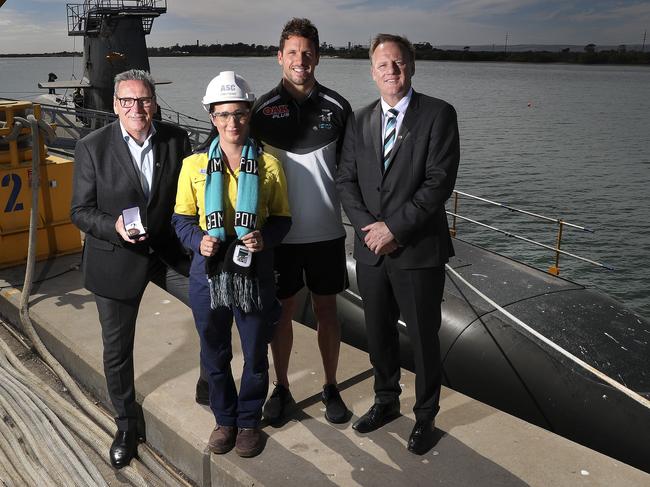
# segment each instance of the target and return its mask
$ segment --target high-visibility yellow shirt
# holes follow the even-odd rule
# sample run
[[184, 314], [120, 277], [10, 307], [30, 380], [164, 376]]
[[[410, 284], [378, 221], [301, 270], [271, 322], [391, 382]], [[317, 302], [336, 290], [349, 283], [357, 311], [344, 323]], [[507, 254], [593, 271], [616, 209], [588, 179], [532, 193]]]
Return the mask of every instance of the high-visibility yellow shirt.
[[[194, 216], [198, 214], [200, 227], [206, 231], [205, 193], [208, 159], [207, 152], [190, 155], [184, 159], [179, 178], [174, 212], [183, 215]], [[285, 176], [280, 162], [273, 156], [264, 152], [258, 158], [259, 188], [257, 215], [257, 230], [262, 227], [268, 216], [291, 216], [289, 206]], [[224, 174], [224, 192], [227, 196], [224, 206], [224, 217], [226, 233], [235, 236], [234, 228], [235, 208], [237, 197], [237, 182], [240, 170], [238, 166], [234, 172], [227, 170]]]

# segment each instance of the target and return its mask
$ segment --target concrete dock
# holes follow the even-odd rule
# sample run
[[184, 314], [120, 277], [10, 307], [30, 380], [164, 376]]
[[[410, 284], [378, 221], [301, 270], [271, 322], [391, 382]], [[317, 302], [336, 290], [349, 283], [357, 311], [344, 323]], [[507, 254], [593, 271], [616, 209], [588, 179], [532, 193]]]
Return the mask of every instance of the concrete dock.
[[[431, 451], [420, 457], [406, 451], [406, 442], [413, 426], [414, 376], [409, 372], [403, 372], [402, 416], [374, 433], [359, 436], [350, 426], [373, 403], [372, 374], [367, 354], [343, 344], [338, 375], [342, 395], [353, 414], [350, 422], [336, 427], [326, 422], [320, 396], [324, 377], [314, 331], [297, 323], [294, 328], [294, 349], [290, 366], [291, 392], [298, 403], [293, 419], [278, 428], [264, 426], [267, 439], [264, 451], [253, 459], [239, 458], [234, 451], [220, 456], [208, 453], [206, 443], [215, 421], [210, 409], [194, 403], [194, 389], [198, 374], [198, 339], [189, 308], [152, 284], [148, 287], [141, 306], [136, 335], [135, 358], [136, 388], [145, 413], [148, 443], [199, 486], [395, 486], [466, 485], [495, 486], [650, 486], [648, 474], [495, 409], [444, 387], [436, 423], [439, 440]], [[30, 305], [32, 320], [45, 344], [75, 378], [109, 406], [103, 374], [100, 328], [93, 296], [82, 287], [78, 253], [38, 263]], [[0, 270], [0, 315], [19, 326], [18, 310], [24, 270], [23, 266]], [[233, 329], [233, 374], [238, 377], [242, 363], [235, 326]]]

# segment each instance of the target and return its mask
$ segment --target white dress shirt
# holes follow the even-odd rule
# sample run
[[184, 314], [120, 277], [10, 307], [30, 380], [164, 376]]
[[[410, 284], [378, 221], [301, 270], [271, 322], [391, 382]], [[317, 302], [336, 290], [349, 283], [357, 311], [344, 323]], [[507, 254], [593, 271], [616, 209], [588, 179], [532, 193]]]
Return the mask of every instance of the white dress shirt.
[[150, 197], [150, 193], [153, 177], [154, 160], [153, 147], [151, 139], [156, 132], [155, 128], [152, 124], [148, 135], [142, 145], [130, 136], [122, 124], [120, 123], [122, 134], [131, 155], [135, 167], [140, 179], [143, 190], [148, 199]]
[[382, 115], [382, 141], [385, 137], [386, 133], [386, 122], [387, 118], [386, 114], [390, 108], [397, 110], [399, 112], [397, 116], [396, 125], [396, 137], [398, 137], [400, 128], [412, 96], [413, 90], [414, 89], [410, 88], [407, 94], [394, 106], [390, 106], [383, 98], [381, 99]]

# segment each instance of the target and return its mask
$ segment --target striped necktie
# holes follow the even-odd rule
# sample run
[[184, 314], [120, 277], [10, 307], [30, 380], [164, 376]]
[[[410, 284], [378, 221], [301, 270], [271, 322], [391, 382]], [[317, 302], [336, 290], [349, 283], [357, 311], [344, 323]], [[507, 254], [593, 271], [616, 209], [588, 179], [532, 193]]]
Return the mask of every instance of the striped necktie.
[[383, 162], [384, 170], [388, 169], [389, 162], [396, 137], [396, 132], [397, 118], [399, 111], [391, 107], [386, 114], [386, 126], [383, 147]]

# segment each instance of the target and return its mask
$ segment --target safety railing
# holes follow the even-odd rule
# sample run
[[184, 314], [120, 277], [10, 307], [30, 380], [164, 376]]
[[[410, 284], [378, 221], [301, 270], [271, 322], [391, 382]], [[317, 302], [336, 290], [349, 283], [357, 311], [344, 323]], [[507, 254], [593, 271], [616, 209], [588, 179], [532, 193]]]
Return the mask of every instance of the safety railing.
[[142, 17], [145, 34], [149, 34], [154, 19], [167, 11], [167, 0], [87, 0], [82, 3], [67, 4], [68, 36], [83, 35], [93, 32], [98, 32], [101, 27], [102, 19], [109, 16], [122, 15], [133, 15]]
[[72, 108], [65, 106], [42, 105], [42, 115], [44, 120], [56, 126], [58, 138], [55, 143], [57, 146], [65, 148], [74, 148], [76, 141], [90, 133], [93, 129], [106, 125], [116, 118], [115, 114], [95, 110], [80, 108]]
[[[446, 211], [451, 218], [451, 224], [450, 233], [454, 236], [458, 236], [458, 219], [472, 224], [539, 247], [552, 251], [554, 255], [554, 264], [548, 268], [548, 272], [553, 275], [560, 275], [560, 259], [562, 255], [599, 267], [609, 270], [614, 270], [608, 265], [561, 249], [565, 229], [570, 228], [590, 233], [595, 233], [592, 229], [566, 221], [562, 219], [554, 218], [518, 208], [502, 203], [460, 191], [454, 190], [452, 198], [453, 211]], [[480, 202], [513, 213], [518, 213], [527, 217], [545, 221], [557, 226], [555, 241], [555, 246], [548, 245], [530, 238], [517, 234], [460, 214], [459, 210], [461, 197]]]
[[[78, 140], [97, 128], [105, 125], [116, 119], [116, 115], [112, 113], [78, 107], [74, 108], [67, 106], [42, 105], [41, 109], [44, 118], [48, 123], [56, 125], [58, 137], [56, 143], [58, 147], [72, 149]], [[172, 110], [163, 110], [162, 115], [163, 121], [179, 126], [187, 132], [193, 146], [196, 146], [205, 140], [210, 132], [210, 126], [208, 122], [203, 125], [191, 117]]]

